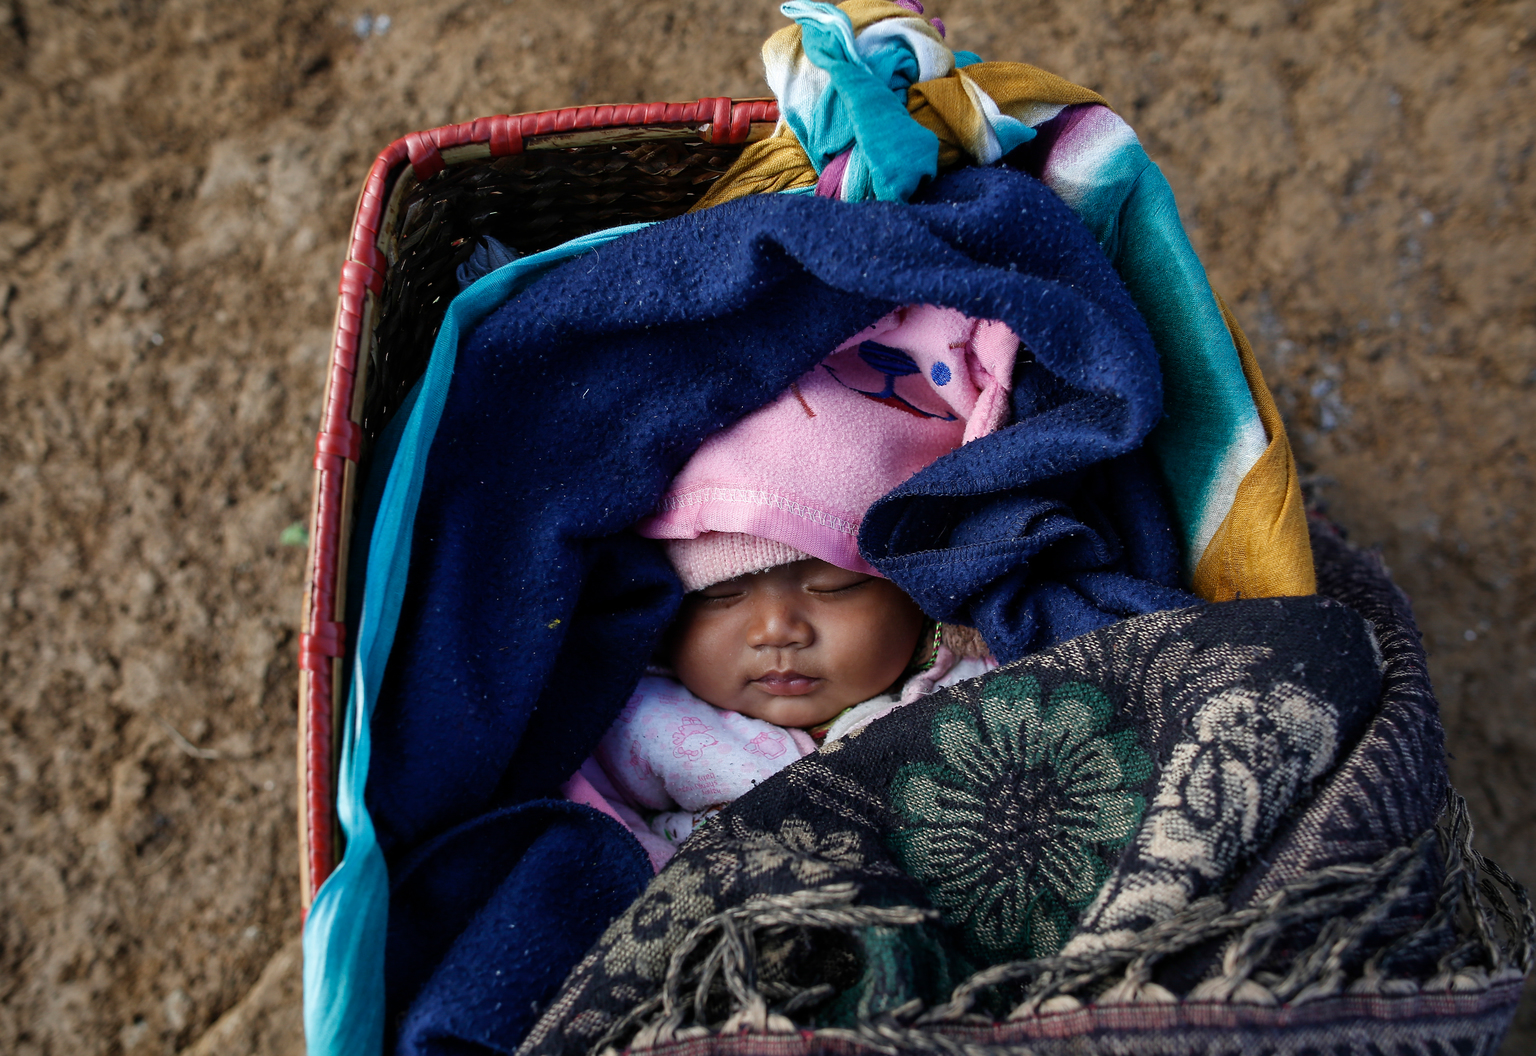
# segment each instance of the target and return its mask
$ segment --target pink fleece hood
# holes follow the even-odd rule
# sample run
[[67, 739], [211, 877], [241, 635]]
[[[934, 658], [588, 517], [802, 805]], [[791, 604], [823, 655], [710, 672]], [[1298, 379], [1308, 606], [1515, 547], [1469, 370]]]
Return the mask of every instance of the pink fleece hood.
[[[898, 309], [846, 341], [774, 401], [707, 439], [676, 477], [656, 510], [635, 527], [643, 537], [699, 541], [668, 548], [688, 591], [810, 555], [855, 572], [876, 573], [858, 552], [857, 535], [863, 516], [873, 502], [942, 455], [1003, 425], [1008, 412], [1011, 377], [1019, 341], [1005, 323], [973, 319], [944, 307], [917, 305]], [[705, 533], [731, 533], [753, 539], [701, 539]]]

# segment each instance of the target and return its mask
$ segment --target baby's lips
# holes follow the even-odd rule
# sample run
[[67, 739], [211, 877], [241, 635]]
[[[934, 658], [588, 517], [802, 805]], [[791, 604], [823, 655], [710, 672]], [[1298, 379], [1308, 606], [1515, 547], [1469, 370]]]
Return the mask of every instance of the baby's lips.
[[771, 695], [782, 696], [797, 696], [809, 694], [822, 683], [822, 679], [795, 671], [772, 671], [756, 678], [752, 683]]

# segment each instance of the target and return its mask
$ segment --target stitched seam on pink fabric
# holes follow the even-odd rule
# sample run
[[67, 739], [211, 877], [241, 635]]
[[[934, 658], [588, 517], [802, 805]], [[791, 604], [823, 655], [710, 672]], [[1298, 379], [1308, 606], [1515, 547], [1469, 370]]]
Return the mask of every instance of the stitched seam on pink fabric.
[[856, 535], [860, 524], [807, 505], [773, 492], [744, 488], [705, 485], [692, 488], [663, 500], [658, 513], [671, 513], [713, 502], [734, 503], [775, 509], [848, 536]]

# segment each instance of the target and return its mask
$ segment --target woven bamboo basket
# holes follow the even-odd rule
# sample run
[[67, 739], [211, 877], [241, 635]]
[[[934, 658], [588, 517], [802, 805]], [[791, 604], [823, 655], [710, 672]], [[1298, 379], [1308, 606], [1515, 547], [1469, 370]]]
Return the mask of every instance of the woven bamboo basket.
[[750, 142], [770, 134], [779, 116], [775, 100], [716, 97], [690, 102], [581, 107], [483, 119], [407, 134], [377, 156], [361, 192], [342, 273], [320, 427], [315, 446], [315, 480], [299, 649], [298, 815], [302, 901], [305, 908], [334, 868], [341, 851], [335, 813], [335, 776], [345, 695], [348, 627], [348, 562], [360, 474], [374, 440], [424, 369], [438, 328], [457, 287], [455, 272], [481, 236], [493, 236], [522, 254], [538, 252], [590, 232], [622, 224], [666, 219], [687, 211]]

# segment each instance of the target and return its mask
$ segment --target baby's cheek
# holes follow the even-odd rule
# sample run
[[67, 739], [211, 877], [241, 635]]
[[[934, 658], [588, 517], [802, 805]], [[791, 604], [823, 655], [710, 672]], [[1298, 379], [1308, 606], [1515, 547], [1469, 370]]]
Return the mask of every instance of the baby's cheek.
[[878, 671], [872, 672], [873, 680], [882, 683], [875, 692], [879, 692], [893, 683], [907, 668], [915, 648], [915, 640], [908, 640], [907, 635], [889, 642], [882, 652]]
[[738, 649], [731, 646], [736, 637], [723, 614], [703, 612], [686, 614], [674, 634], [672, 663], [679, 680], [696, 696], [716, 706], [727, 706], [722, 698], [734, 690], [739, 679], [734, 678]]
[[870, 651], [871, 662], [869, 672], [870, 683], [874, 686], [868, 695], [874, 695], [890, 687], [910, 665], [918, 649], [926, 621], [917, 607], [902, 595], [901, 599], [905, 604], [888, 613], [876, 635], [877, 643], [872, 645]]

